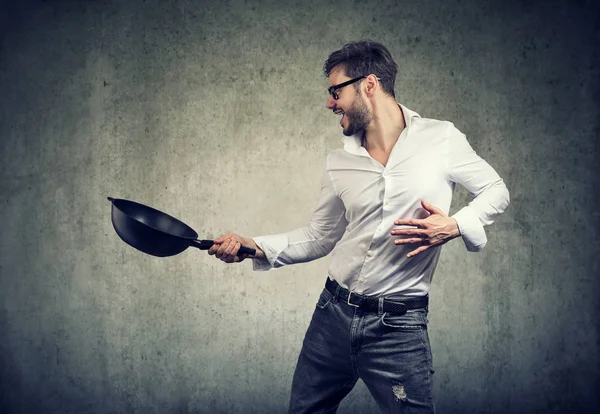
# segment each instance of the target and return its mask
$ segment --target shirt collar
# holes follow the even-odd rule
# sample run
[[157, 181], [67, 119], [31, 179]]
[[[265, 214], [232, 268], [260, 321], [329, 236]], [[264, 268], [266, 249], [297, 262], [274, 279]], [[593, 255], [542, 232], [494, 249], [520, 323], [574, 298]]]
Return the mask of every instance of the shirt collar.
[[[358, 154], [364, 150], [361, 144], [362, 138], [362, 134], [356, 134], [352, 136], [345, 136], [341, 138], [343, 146], [346, 151], [354, 154]], [[422, 118], [417, 112], [413, 111], [398, 103], [398, 104], [401, 109], [404, 116], [405, 123], [405, 127], [408, 128], [411, 126], [414, 118]]]

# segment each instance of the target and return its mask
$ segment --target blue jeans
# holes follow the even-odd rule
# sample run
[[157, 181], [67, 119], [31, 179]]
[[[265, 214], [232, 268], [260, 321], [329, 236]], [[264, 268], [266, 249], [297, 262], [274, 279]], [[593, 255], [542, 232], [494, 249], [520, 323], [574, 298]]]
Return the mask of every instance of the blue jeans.
[[384, 413], [435, 413], [432, 395], [432, 359], [427, 329], [427, 309], [410, 310], [403, 315], [363, 311], [350, 305], [325, 289], [321, 294], [305, 337], [294, 375], [289, 410], [289, 414], [310, 413], [335, 413], [341, 401], [352, 389], [360, 377]]

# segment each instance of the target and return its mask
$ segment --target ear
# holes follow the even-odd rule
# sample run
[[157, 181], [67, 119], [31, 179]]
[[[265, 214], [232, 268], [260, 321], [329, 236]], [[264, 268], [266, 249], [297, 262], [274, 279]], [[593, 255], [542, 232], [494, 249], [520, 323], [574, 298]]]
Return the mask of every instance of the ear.
[[377, 89], [379, 88], [379, 83], [378, 79], [374, 74], [370, 74], [363, 82], [365, 86], [365, 92], [367, 96], [372, 97]]

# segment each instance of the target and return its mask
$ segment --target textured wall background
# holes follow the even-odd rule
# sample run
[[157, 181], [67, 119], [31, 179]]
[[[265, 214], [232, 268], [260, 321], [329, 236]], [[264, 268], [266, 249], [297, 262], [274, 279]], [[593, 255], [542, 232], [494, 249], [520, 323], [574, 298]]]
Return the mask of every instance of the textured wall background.
[[[468, 254], [459, 240], [445, 246], [433, 286], [430, 333], [436, 371], [436, 401], [440, 413], [591, 413], [600, 410], [598, 345], [599, 285], [598, 143], [599, 121], [599, 18], [590, 1], [483, 1], [479, 0], [379, 1], [64, 1], [3, 2], [0, 11], [0, 218], [0, 412], [13, 413], [284, 413], [296, 358], [317, 297], [326, 276], [328, 259], [263, 273], [253, 273], [249, 262], [229, 267], [194, 249], [165, 260], [144, 255], [122, 243], [111, 228], [109, 196], [133, 199], [164, 210], [195, 227], [204, 239], [232, 230], [251, 236], [284, 231], [306, 224], [317, 199], [326, 152], [341, 145], [337, 118], [325, 110], [326, 84], [320, 69], [328, 54], [350, 40], [371, 38], [387, 44], [400, 67], [397, 83], [398, 100], [427, 117], [452, 120], [468, 137], [473, 147], [496, 168], [511, 190], [511, 208], [488, 230], [489, 244], [482, 253]], [[377, 407], [361, 383], [341, 406], [341, 413], [375, 412]], [[462, 189], [454, 196], [453, 213], [470, 199]]]

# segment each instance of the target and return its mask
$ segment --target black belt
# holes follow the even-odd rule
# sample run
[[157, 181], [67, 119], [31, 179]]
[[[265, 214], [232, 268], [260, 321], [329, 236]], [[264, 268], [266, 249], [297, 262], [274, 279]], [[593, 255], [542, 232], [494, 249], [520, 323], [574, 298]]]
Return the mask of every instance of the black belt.
[[[379, 302], [379, 298], [373, 298], [352, 292], [340, 286], [338, 283], [327, 278], [325, 288], [334, 296], [337, 292], [339, 300], [351, 306], [357, 307], [362, 310], [379, 312], [380, 307]], [[424, 296], [389, 299], [384, 298], [383, 302], [382, 311], [388, 313], [405, 314], [407, 310], [426, 308], [428, 305], [428, 295]]]

